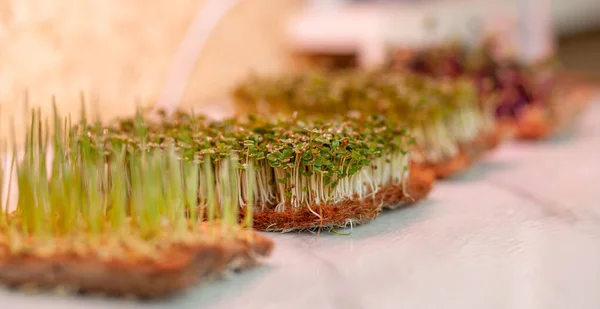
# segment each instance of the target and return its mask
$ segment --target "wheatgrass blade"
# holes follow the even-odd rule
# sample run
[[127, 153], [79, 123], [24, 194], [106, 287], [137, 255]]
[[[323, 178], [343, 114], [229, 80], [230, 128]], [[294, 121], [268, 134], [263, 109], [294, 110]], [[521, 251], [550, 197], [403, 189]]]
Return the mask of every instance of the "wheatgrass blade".
[[200, 210], [198, 204], [199, 176], [200, 171], [198, 163], [191, 161], [193, 162], [183, 162], [185, 178], [185, 202], [187, 207], [186, 212], [189, 216], [190, 221], [192, 226], [196, 226], [197, 222], [203, 218], [199, 214]]
[[206, 208], [207, 212], [207, 221], [212, 222], [217, 219], [217, 213], [218, 209], [215, 194], [215, 180], [213, 168], [210, 158], [207, 154], [204, 159], [204, 164], [203, 168], [204, 176], [203, 180], [206, 180], [207, 196], [207, 204]]
[[253, 160], [248, 160], [246, 168], [246, 174], [245, 172], [246, 182], [246, 202], [245, 209], [244, 226], [249, 229], [252, 229], [253, 223], [253, 218], [255, 198], [254, 197], [254, 188], [256, 180], [256, 176], [254, 168], [254, 164]]

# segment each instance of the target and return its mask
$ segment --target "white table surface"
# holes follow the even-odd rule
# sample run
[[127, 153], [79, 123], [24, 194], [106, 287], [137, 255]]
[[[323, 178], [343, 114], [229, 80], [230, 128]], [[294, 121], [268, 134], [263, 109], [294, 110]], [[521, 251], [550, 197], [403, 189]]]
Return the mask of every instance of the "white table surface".
[[462, 178], [438, 183], [429, 200], [409, 209], [386, 212], [374, 222], [353, 229], [350, 236], [300, 234], [268, 234], [277, 242], [274, 254], [264, 267], [196, 288], [182, 295], [166, 301], [148, 303], [100, 298], [66, 297], [49, 294], [28, 295], [0, 289], [0, 308], [315, 308], [528, 308], [591, 308], [600, 308], [600, 161], [600, 99], [582, 117], [573, 134], [550, 141], [530, 144], [508, 144], [497, 150]]

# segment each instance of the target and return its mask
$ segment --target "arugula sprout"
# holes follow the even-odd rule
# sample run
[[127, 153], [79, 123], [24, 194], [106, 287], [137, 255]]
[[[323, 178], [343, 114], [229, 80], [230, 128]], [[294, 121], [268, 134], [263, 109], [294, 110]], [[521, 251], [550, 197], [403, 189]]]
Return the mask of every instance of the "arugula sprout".
[[[199, 207], [206, 207], [206, 214], [209, 220], [219, 215], [219, 206], [232, 204], [245, 209], [246, 216], [252, 216], [252, 211], [248, 207], [263, 209], [270, 208], [281, 210], [304, 207], [315, 204], [337, 203], [347, 199], [365, 198], [373, 195], [384, 185], [400, 183], [404, 180], [412, 138], [407, 129], [401, 128], [378, 116], [346, 118], [337, 116], [329, 120], [299, 117], [292, 119], [277, 118], [269, 119], [257, 116], [215, 122], [187, 114], [178, 114], [175, 118], [163, 119], [161, 123], [145, 124], [143, 137], [133, 140], [132, 129], [110, 129], [112, 133], [107, 136], [125, 134], [124, 140], [138, 152], [144, 144], [151, 149], [165, 149], [165, 140], [170, 140], [183, 155], [182, 161], [203, 161], [201, 170], [204, 176], [199, 186], [199, 191], [205, 193]], [[116, 128], [132, 127], [125, 124], [116, 124]], [[238, 172], [231, 172], [232, 167]], [[379, 170], [372, 166], [380, 166]]]

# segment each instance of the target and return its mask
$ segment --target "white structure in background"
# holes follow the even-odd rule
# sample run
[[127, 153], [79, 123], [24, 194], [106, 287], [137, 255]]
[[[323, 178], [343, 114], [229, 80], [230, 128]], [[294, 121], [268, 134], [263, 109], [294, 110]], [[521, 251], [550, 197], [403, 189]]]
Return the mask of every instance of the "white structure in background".
[[368, 1], [356, 2], [341, 0], [317, 1], [308, 1], [309, 5], [289, 24], [290, 45], [301, 51], [320, 53], [356, 53], [359, 59], [359, 63], [366, 67], [378, 66], [385, 57], [385, 46], [412, 47], [421, 47], [454, 39], [470, 42], [481, 38], [481, 35], [493, 33], [500, 36], [505, 46], [524, 60], [534, 62], [547, 57], [553, 53], [555, 45], [553, 32], [566, 33], [582, 30], [600, 24], [600, 0], [514, 0], [510, 1], [476, 0], [408, 1]]
[[356, 53], [360, 64], [365, 67], [374, 67], [380, 65], [385, 59], [387, 46], [404, 47], [422, 47], [454, 39], [472, 42], [479, 40], [483, 33], [498, 33], [508, 45], [514, 45], [516, 41], [516, 7], [503, 3], [497, 3], [492, 7], [481, 1], [435, 1], [403, 3], [399, 2], [372, 2], [358, 3], [330, 0], [326, 6], [317, 1], [313, 1], [289, 23], [290, 45], [300, 51], [331, 54], [342, 53]]

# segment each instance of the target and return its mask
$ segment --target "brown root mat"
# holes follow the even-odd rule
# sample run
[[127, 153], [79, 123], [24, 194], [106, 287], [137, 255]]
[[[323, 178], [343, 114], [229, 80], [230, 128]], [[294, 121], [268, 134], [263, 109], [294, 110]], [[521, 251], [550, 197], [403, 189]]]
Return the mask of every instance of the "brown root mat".
[[518, 139], [529, 140], [534, 140], [546, 138], [553, 134], [554, 126], [547, 112], [541, 107], [536, 106], [534, 107], [529, 107], [524, 110], [519, 119], [514, 122], [516, 129], [516, 136]]
[[516, 128], [516, 137], [520, 139], [529, 140], [536, 140], [548, 138], [555, 135], [568, 130], [576, 119], [588, 105], [594, 95], [598, 93], [599, 89], [598, 85], [582, 79], [570, 79], [559, 76], [558, 81], [553, 94], [553, 101], [551, 107], [547, 109], [541, 106], [532, 106], [526, 109], [518, 120], [513, 124]]
[[467, 170], [472, 164], [473, 160], [463, 147], [456, 156], [443, 162], [426, 162], [417, 164], [418, 168], [425, 170], [433, 170], [435, 174], [437, 179], [445, 179], [459, 174]]
[[133, 296], [146, 299], [166, 297], [184, 290], [200, 282], [220, 276], [228, 271], [244, 269], [257, 265], [261, 259], [270, 255], [273, 247], [272, 241], [252, 231], [243, 231], [230, 238], [224, 236], [211, 243], [190, 245], [174, 245], [159, 249], [157, 253], [160, 258], [140, 257], [133, 256], [126, 259], [105, 259], [96, 254], [82, 256], [75, 253], [59, 253], [41, 256], [28, 253], [10, 254], [8, 250], [0, 251], [0, 282], [11, 287], [62, 288], [78, 293], [98, 293], [116, 296]]
[[345, 227], [349, 225], [357, 225], [365, 223], [377, 217], [382, 208], [392, 209], [413, 204], [426, 198], [431, 190], [435, 181], [436, 175], [433, 169], [412, 164], [410, 168], [410, 175], [405, 187], [406, 192], [401, 184], [386, 187], [379, 190], [374, 198], [369, 198], [361, 200], [349, 200], [333, 205], [313, 205], [309, 208], [291, 209], [285, 211], [263, 210], [254, 213], [254, 227], [259, 230], [268, 231], [286, 232], [308, 230], [324, 228]]
[[378, 191], [376, 196], [376, 200], [383, 200], [383, 208], [388, 209], [394, 209], [410, 205], [420, 201], [426, 199], [432, 189], [436, 176], [433, 169], [422, 168], [416, 165], [412, 165], [410, 171], [410, 175], [406, 187], [406, 195], [402, 185], [389, 186]]
[[265, 231], [272, 231], [285, 232], [309, 230], [323, 228], [344, 227], [351, 224], [354, 225], [362, 224], [374, 219], [378, 215], [381, 210], [381, 202], [372, 198], [368, 198], [361, 200], [349, 200], [333, 205], [312, 205], [310, 208], [304, 207], [297, 209], [291, 209], [283, 211], [267, 210], [257, 211], [254, 215], [254, 228]]
[[470, 145], [466, 145], [467, 151], [473, 160], [477, 161], [476, 160], [486, 153], [495, 149], [500, 145], [505, 138], [506, 133], [498, 128], [490, 132], [486, 132], [479, 135], [474, 139]]

